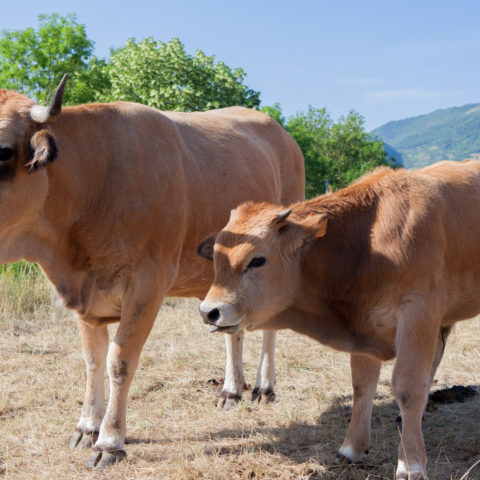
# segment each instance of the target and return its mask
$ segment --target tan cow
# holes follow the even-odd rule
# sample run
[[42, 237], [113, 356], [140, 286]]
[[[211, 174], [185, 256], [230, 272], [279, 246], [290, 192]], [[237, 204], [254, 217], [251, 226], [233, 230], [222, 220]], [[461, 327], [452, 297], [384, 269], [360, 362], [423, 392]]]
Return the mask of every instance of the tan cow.
[[[127, 395], [142, 348], [165, 296], [195, 296], [203, 299], [213, 278], [212, 264], [197, 255], [196, 249], [201, 239], [225, 225], [231, 208], [248, 199], [287, 203], [303, 199], [304, 169], [301, 151], [291, 137], [274, 121], [257, 111], [236, 107], [202, 113], [161, 112], [133, 103], [92, 104], [61, 109], [64, 78], [49, 108], [39, 106], [25, 96], [11, 91], [0, 90], [0, 263], [14, 262], [22, 258], [39, 264], [68, 306], [77, 312], [87, 372], [87, 385], [80, 419], [70, 445], [88, 447], [99, 430], [90, 465], [106, 466], [124, 456]], [[227, 371], [220, 406], [241, 397], [244, 380], [241, 360], [243, 332], [227, 336]], [[255, 396], [272, 394], [274, 380], [273, 358], [275, 333], [267, 333], [256, 383]], [[104, 395], [104, 368], [106, 364], [110, 380], [110, 394], [106, 411]], [[120, 322], [113, 341], [108, 347], [108, 322]]]
[[[432, 377], [443, 351], [446, 334], [456, 321], [470, 318], [480, 313], [480, 161], [466, 163], [444, 162], [416, 171], [380, 169], [342, 190], [285, 208], [265, 203], [246, 203], [234, 210], [227, 225], [216, 238], [214, 249], [215, 281], [200, 308], [204, 321], [212, 325], [211, 329], [221, 331], [289, 328], [309, 336], [332, 348], [351, 353], [352, 384], [354, 392], [352, 418], [340, 454], [352, 461], [360, 461], [369, 445], [372, 404], [382, 361], [396, 358], [391, 387], [400, 407], [403, 421], [402, 436], [398, 452], [397, 479], [416, 479], [426, 475], [426, 455], [421, 426], [421, 421]], [[208, 257], [208, 248], [214, 242], [210, 237], [198, 249]]]

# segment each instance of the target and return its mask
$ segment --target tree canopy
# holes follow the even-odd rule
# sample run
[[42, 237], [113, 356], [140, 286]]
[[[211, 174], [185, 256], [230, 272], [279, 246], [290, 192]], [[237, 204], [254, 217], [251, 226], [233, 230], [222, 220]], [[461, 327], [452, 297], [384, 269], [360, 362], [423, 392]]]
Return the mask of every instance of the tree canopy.
[[[65, 91], [64, 102], [69, 103], [81, 103], [95, 100], [95, 94], [104, 82], [99, 67], [100, 62], [93, 55], [94, 43], [87, 38], [85, 26], [78, 23], [75, 15], [71, 14], [64, 17], [57, 14], [50, 15], [39, 15], [39, 29], [28, 28], [24, 30], [8, 31], [2, 30], [0, 41], [0, 87], [16, 90], [27, 94], [40, 103], [44, 103], [52, 94], [64, 73], [69, 73], [69, 88]], [[97, 82], [91, 82], [96, 77]]]
[[262, 110], [276, 120], [289, 132], [299, 145], [304, 155], [306, 174], [306, 196], [309, 198], [325, 192], [325, 186], [326, 180], [331, 189], [336, 190], [344, 187], [360, 176], [378, 166], [384, 165], [396, 167], [395, 159], [389, 159], [383, 141], [373, 137], [364, 130], [364, 118], [354, 111], [334, 122], [325, 108], [321, 109], [310, 107], [306, 113], [301, 112], [286, 120], [282, 114], [280, 106], [276, 104], [272, 106], [263, 107]]
[[9, 88], [28, 94], [40, 103], [46, 102], [65, 72], [69, 74], [69, 80], [64, 99], [65, 104], [86, 103], [96, 101], [127, 100], [141, 103], [160, 109], [186, 111], [205, 110], [235, 105], [258, 107], [260, 103], [260, 93], [249, 88], [244, 82], [246, 74], [242, 68], [231, 68], [221, 61], [215, 61], [215, 56], [208, 56], [199, 49], [194, 55], [188, 54], [180, 40], [175, 38], [166, 43], [147, 38], [137, 43], [134, 39], [128, 40], [125, 46], [112, 51], [109, 60], [101, 60], [93, 55], [94, 43], [87, 37], [85, 26], [78, 23], [76, 16], [72, 14], [63, 17], [57, 14], [39, 16], [39, 28], [11, 31], [2, 31], [0, 37], [0, 88]]
[[131, 39], [127, 42], [126, 46], [113, 52], [106, 69], [111, 83], [111, 90], [108, 95], [111, 99], [134, 101], [165, 110], [193, 111], [206, 110], [234, 105], [241, 105], [249, 107], [257, 107], [260, 103], [259, 99], [260, 93], [249, 88], [243, 83], [246, 75], [241, 68], [232, 69], [222, 62], [215, 62], [215, 57], [206, 55], [199, 49], [194, 55], [189, 55], [180, 40], [175, 38], [165, 43], [148, 38], [138, 43]]

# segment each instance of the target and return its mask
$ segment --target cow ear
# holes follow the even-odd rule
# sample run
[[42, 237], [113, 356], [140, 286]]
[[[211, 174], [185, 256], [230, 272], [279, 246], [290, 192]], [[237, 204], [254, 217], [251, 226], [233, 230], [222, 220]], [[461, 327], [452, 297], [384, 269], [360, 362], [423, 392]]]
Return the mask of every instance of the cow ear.
[[310, 214], [304, 219], [300, 223], [307, 234], [308, 237], [319, 238], [325, 236], [327, 232], [328, 216], [326, 213], [321, 213], [319, 214]]
[[31, 171], [44, 166], [53, 161], [57, 156], [58, 152], [55, 140], [51, 132], [46, 129], [38, 130], [31, 138], [30, 143], [30, 151], [25, 163], [25, 165]]
[[306, 247], [319, 238], [325, 236], [327, 232], [328, 216], [325, 212], [318, 214], [311, 214], [299, 221], [292, 222], [291, 227], [289, 230], [288, 239], [289, 248], [294, 252], [298, 250]]
[[215, 240], [217, 235], [216, 233], [209, 236], [201, 242], [197, 249], [197, 253], [201, 256], [211, 261], [213, 261], [214, 255], [214, 248]]

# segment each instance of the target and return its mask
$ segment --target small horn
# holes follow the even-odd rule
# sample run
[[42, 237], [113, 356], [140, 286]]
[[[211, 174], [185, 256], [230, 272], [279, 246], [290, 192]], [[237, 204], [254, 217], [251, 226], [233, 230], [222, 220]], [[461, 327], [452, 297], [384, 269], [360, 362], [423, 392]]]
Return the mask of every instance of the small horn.
[[276, 223], [280, 223], [284, 221], [290, 215], [292, 211], [292, 209], [286, 209], [277, 214], [276, 221]]
[[40, 123], [45, 123], [49, 121], [53, 121], [57, 118], [61, 111], [63, 95], [67, 79], [68, 79], [68, 74], [65, 74], [62, 79], [57, 88], [54, 94], [51, 102], [48, 107], [44, 106], [35, 105], [31, 108], [30, 115], [33, 121]]

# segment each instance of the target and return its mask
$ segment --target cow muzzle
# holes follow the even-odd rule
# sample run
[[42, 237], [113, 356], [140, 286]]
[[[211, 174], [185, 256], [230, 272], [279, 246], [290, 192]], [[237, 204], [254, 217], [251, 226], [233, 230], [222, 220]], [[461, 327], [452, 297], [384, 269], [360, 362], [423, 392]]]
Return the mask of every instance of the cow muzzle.
[[212, 302], [205, 300], [199, 305], [199, 311], [205, 324], [209, 325], [209, 333], [220, 332], [232, 334], [236, 333], [240, 328], [240, 323], [242, 322], [243, 316], [238, 315], [233, 305], [225, 302]]

